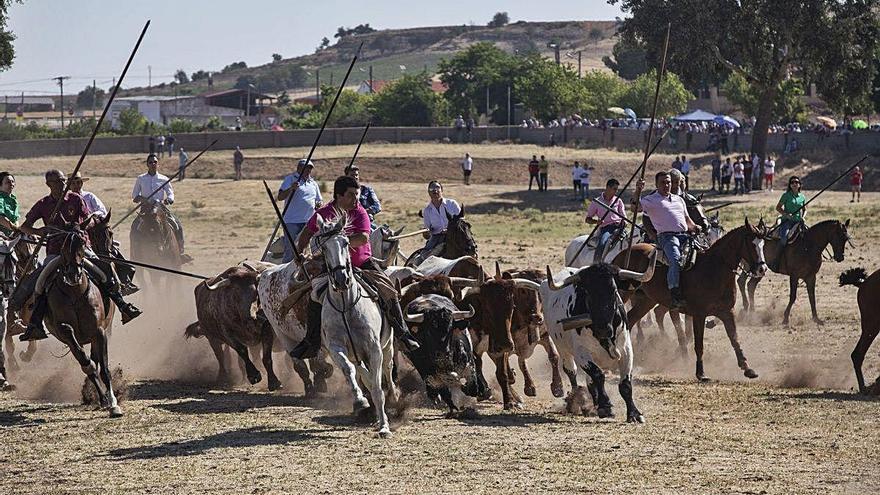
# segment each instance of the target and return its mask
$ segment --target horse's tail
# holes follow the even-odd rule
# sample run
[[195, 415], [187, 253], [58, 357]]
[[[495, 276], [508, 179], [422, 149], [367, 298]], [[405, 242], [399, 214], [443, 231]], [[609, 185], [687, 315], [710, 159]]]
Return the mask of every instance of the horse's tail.
[[198, 338], [206, 336], [202, 331], [199, 321], [196, 321], [187, 326], [184, 333], [185, 338], [189, 339], [190, 338]]
[[840, 274], [839, 279], [840, 286], [851, 285], [858, 287], [860, 287], [867, 277], [867, 273], [865, 269], [860, 267], [850, 269]]

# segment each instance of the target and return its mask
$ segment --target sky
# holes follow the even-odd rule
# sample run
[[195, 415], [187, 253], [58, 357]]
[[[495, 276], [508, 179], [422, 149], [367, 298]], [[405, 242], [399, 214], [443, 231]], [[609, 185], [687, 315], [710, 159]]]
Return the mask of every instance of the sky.
[[320, 0], [316, 1], [282, 0], [244, 2], [240, 0], [25, 0], [23, 4], [13, 3], [9, 10], [8, 26], [16, 36], [14, 43], [16, 55], [12, 68], [0, 74], [0, 94], [58, 94], [58, 85], [51, 77], [71, 76], [65, 83], [65, 94], [75, 94], [96, 79], [99, 87], [107, 88], [121, 71], [146, 20], [151, 19], [151, 24], [122, 87], [146, 85], [151, 71], [153, 84], [171, 81], [175, 70], [182, 69], [189, 74], [197, 70], [220, 70], [228, 63], [243, 60], [250, 66], [270, 62], [272, 53], [280, 53], [286, 58], [314, 52], [324, 35], [335, 42], [333, 35], [339, 26], [351, 27], [366, 22], [376, 29], [469, 24], [485, 25], [497, 11], [507, 11], [511, 21], [606, 20], [621, 16], [619, 8], [601, 0], [515, 0], [497, 1], [443, 0], [427, 2], [399, 0]]

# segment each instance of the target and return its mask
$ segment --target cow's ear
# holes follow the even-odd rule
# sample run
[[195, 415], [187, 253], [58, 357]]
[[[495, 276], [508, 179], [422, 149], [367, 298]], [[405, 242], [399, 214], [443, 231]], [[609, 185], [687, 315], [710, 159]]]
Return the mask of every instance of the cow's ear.
[[844, 227], [847, 227], [848, 228], [850, 224], [850, 219], [847, 219], [844, 223]]
[[460, 212], [458, 216], [461, 218], [463, 218], [465, 215], [465, 207], [462, 203], [461, 207]]
[[422, 210], [419, 210], [418, 212], [418, 216], [419, 218], [423, 218], [423, 214]]

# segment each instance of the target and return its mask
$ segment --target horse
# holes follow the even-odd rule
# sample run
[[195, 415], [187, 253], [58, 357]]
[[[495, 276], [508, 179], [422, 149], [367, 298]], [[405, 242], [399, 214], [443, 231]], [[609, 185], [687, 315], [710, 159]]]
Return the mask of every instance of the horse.
[[[0, 271], [5, 273], [2, 277], [8, 281], [8, 260], [14, 262], [14, 285], [11, 291], [3, 298], [5, 311], [5, 338], [0, 337], [0, 375], [6, 375], [4, 363], [8, 365], [8, 369], [14, 371], [18, 370], [19, 366], [14, 353], [15, 341], [13, 337], [24, 333], [30, 316], [31, 304], [30, 300], [21, 310], [16, 311], [6, 305], [8, 298], [14, 291], [14, 287], [21, 283], [25, 276], [33, 272], [37, 268], [35, 263], [28, 263], [31, 255], [31, 250], [29, 246], [30, 239], [22, 238], [23, 234], [18, 234], [12, 238], [14, 246], [11, 253], [7, 254], [0, 253], [3, 267]], [[19, 353], [18, 358], [25, 362], [30, 362], [37, 349], [37, 341], [28, 341], [27, 350]], [[4, 388], [0, 384], [0, 389]]]
[[[766, 271], [766, 262], [764, 258], [764, 242], [766, 231], [762, 222], [756, 227], [751, 225], [746, 217], [744, 225], [732, 230], [705, 251], [699, 254], [693, 267], [681, 273], [681, 285], [687, 304], [682, 312], [693, 317], [694, 347], [696, 358], [696, 377], [701, 381], [708, 381], [703, 366], [703, 341], [706, 316], [717, 316], [723, 323], [740, 367], [747, 378], [757, 378], [758, 374], [750, 367], [739, 343], [733, 309], [736, 298], [736, 271], [743, 260], [755, 276], [762, 276]], [[631, 326], [641, 319], [645, 314], [658, 304], [668, 307], [672, 306], [672, 298], [666, 282], [667, 266], [658, 266], [655, 276], [632, 295], [632, 307], [627, 314], [627, 324]], [[647, 244], [632, 246], [630, 269], [645, 270], [649, 263], [649, 258], [655, 247]], [[615, 258], [614, 264], [626, 269], [626, 251]]]
[[[816, 276], [823, 262], [823, 253], [828, 245], [831, 244], [834, 260], [841, 263], [844, 259], [844, 252], [847, 242], [851, 240], [848, 230], [850, 222], [848, 218], [844, 223], [837, 220], [827, 220], [816, 224], [806, 230], [800, 238], [784, 248], [782, 257], [775, 272], [789, 276], [789, 302], [784, 312], [783, 325], [788, 327], [790, 312], [796, 300], [799, 279], [805, 281], [812, 314], [812, 320], [819, 325], [824, 325], [824, 321], [820, 319], [817, 312], [815, 292]], [[756, 306], [754, 296], [756, 288], [762, 277], [754, 276], [749, 280], [749, 272], [743, 271], [737, 280], [738, 285], [743, 298], [744, 312], [754, 312]], [[778, 240], [766, 240], [764, 247], [764, 255], [770, 267], [774, 265]], [[745, 290], [748, 279], [748, 292]]]
[[[96, 390], [101, 406], [108, 409], [111, 417], [121, 417], [123, 413], [112, 388], [108, 354], [108, 333], [112, 319], [112, 312], [105, 311], [105, 304], [97, 286], [89, 277], [85, 268], [86, 226], [94, 220], [90, 217], [80, 224], [73, 224], [69, 231], [56, 233], [65, 237], [60, 251], [61, 263], [52, 280], [47, 283], [46, 296], [50, 311], [46, 319], [46, 326], [50, 333], [67, 346]], [[87, 355], [83, 347], [87, 343], [91, 352]]]
[[841, 274], [839, 278], [840, 286], [851, 285], [858, 287], [857, 299], [861, 318], [861, 335], [851, 355], [860, 393], [865, 395], [867, 391], [862, 370], [864, 359], [871, 345], [880, 331], [880, 307], [876, 306], [880, 298], [880, 270], [875, 271], [869, 277], [863, 268], [853, 268]]
[[349, 251], [349, 241], [345, 234], [347, 216], [341, 213], [336, 221], [325, 221], [317, 214], [318, 233], [314, 236], [323, 253], [327, 283], [322, 312], [322, 342], [336, 364], [342, 371], [355, 397], [354, 406], [355, 414], [367, 409], [370, 405], [358, 383], [358, 379], [368, 388], [373, 404], [380, 438], [391, 437], [389, 422], [385, 409], [385, 396], [383, 389], [387, 388], [389, 397], [395, 402], [399, 397], [399, 392], [392, 378], [393, 356], [393, 337], [391, 329], [378, 304], [360, 281], [356, 278]]
[[[448, 222], [445, 240], [439, 253], [434, 255], [442, 258], [451, 259], [455, 259], [464, 256], [478, 257], [478, 247], [471, 230], [471, 224], [464, 219], [465, 215], [465, 209], [463, 205], [459, 214], [453, 216], [446, 212]], [[411, 254], [404, 264], [404, 266], [411, 267], [416, 267], [432, 253], [427, 253], [423, 247]]]
[[[138, 214], [138, 221], [132, 223], [132, 228], [130, 232], [130, 242], [132, 257], [136, 260], [166, 268], [180, 270], [182, 263], [178, 241], [168, 217], [167, 209], [160, 202], [150, 201], [141, 203]], [[154, 270], [151, 274], [151, 282], [155, 285], [162, 283], [168, 284], [168, 275]], [[145, 280], [147, 275], [141, 274], [141, 279]]]

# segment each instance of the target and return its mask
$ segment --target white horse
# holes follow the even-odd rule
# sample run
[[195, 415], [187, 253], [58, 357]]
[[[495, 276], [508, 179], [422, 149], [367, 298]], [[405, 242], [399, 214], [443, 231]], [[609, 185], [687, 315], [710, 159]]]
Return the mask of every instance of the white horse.
[[[355, 278], [349, 251], [349, 240], [345, 234], [347, 217], [343, 214], [335, 221], [325, 222], [321, 216], [317, 215], [318, 232], [315, 238], [322, 251], [326, 268], [326, 292], [324, 296], [322, 314], [322, 344], [343, 373], [351, 388], [354, 396], [354, 409], [356, 414], [370, 406], [358, 383], [358, 379], [368, 388], [375, 410], [379, 437], [386, 438], [391, 435], [389, 421], [385, 409], [385, 395], [382, 388], [387, 388], [392, 401], [399, 399], [399, 392], [392, 378], [393, 354], [393, 336], [388, 322], [384, 319], [378, 303], [370, 297], [372, 293]], [[318, 293], [318, 289], [322, 284], [319, 279], [314, 281], [313, 298]]]
[[[565, 266], [573, 268], [579, 268], [593, 265], [596, 260], [595, 257], [596, 246], [599, 239], [598, 228], [596, 233], [590, 241], [588, 245], [582, 248], [583, 244], [587, 241], [588, 236], [587, 234], [576, 237], [571, 241], [566, 249], [565, 256]], [[629, 245], [628, 236], [621, 236], [618, 238], [612, 238], [609, 242], [605, 249], [605, 253], [601, 261], [609, 262], [614, 259], [618, 254], [628, 248]], [[634, 230], [632, 244], [637, 244], [644, 241], [644, 237], [640, 227]]]

